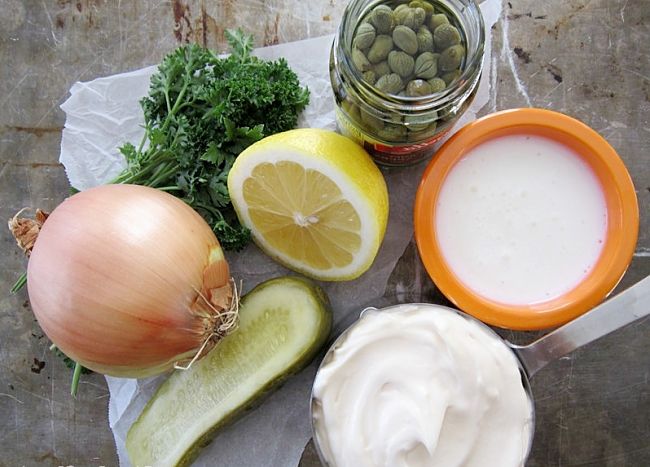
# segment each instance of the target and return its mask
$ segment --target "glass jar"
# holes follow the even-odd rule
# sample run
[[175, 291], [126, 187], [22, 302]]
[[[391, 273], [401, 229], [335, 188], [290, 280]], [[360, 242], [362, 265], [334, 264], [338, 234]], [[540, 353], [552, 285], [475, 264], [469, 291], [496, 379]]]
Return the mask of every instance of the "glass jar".
[[368, 82], [354, 64], [352, 56], [354, 35], [358, 25], [372, 9], [379, 5], [398, 6], [408, 1], [352, 0], [344, 12], [340, 26], [334, 40], [330, 56], [330, 79], [336, 102], [336, 118], [339, 131], [364, 146], [378, 164], [389, 166], [410, 165], [426, 159], [434, 153], [435, 145], [451, 128], [471, 102], [475, 94], [481, 74], [485, 38], [484, 23], [479, 7], [474, 0], [426, 0], [439, 12], [443, 12], [457, 28], [461, 35], [461, 43], [467, 51], [458, 76], [442, 91], [422, 96], [412, 97], [384, 92]]

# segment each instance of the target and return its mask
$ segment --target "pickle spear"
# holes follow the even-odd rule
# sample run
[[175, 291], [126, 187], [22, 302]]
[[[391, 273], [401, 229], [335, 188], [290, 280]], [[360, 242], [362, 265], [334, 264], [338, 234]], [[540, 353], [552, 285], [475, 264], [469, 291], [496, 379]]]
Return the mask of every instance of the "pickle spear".
[[260, 284], [243, 297], [240, 304], [238, 329], [226, 337], [207, 355], [193, 364], [190, 369], [175, 371], [158, 389], [128, 432], [126, 444], [132, 466], [187, 466], [194, 460], [202, 447], [208, 444], [219, 429], [235, 419], [243, 411], [290, 376], [305, 367], [324, 344], [330, 332], [332, 318], [327, 297], [321, 289], [310, 281], [296, 277], [280, 277]]

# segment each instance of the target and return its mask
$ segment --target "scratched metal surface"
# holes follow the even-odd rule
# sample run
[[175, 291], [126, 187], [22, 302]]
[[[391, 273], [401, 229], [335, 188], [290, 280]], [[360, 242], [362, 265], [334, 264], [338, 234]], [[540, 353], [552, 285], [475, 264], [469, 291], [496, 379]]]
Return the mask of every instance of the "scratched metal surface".
[[[7, 219], [24, 205], [51, 209], [65, 197], [68, 189], [64, 171], [57, 162], [64, 115], [59, 107], [72, 83], [153, 64], [182, 41], [196, 41], [223, 51], [223, 28], [241, 26], [255, 34], [257, 45], [285, 42], [334, 32], [346, 2], [342, 0], [139, 1], [0, 0], [0, 217]], [[577, 117], [603, 134], [622, 156], [635, 181], [641, 211], [641, 226], [637, 252], [619, 290], [650, 274], [650, 61], [646, 46], [650, 38], [650, 4], [645, 0], [582, 0], [537, 2], [533, 0], [504, 0], [502, 17], [494, 30], [492, 98], [482, 113], [529, 105], [554, 109]], [[77, 400], [68, 395], [70, 372], [51, 352], [33, 317], [24, 291], [12, 296], [7, 291], [26, 264], [6, 229], [1, 229], [0, 314], [0, 466], [40, 465], [113, 466], [117, 463], [106, 414], [108, 391], [101, 375], [84, 376]], [[533, 380], [538, 424], [529, 466], [650, 466], [650, 320], [646, 320], [611, 335], [542, 370]], [[427, 300], [445, 302], [421, 269], [415, 248], [411, 245], [394, 271], [385, 295], [390, 299], [404, 301]], [[536, 333], [501, 333], [516, 342], [532, 341]], [[306, 449], [301, 466], [317, 465], [312, 448]]]

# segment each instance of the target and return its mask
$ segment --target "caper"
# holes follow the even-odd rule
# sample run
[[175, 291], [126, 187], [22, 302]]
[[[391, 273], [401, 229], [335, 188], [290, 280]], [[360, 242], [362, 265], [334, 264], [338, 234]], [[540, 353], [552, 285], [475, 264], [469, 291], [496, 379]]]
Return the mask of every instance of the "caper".
[[426, 81], [421, 79], [416, 79], [409, 82], [406, 87], [406, 92], [407, 96], [413, 97], [417, 97], [432, 94], [431, 88], [430, 84]]
[[446, 73], [441, 74], [441, 78], [445, 83], [448, 86], [454, 81], [461, 75], [461, 71], [457, 69]]
[[418, 44], [418, 53], [429, 52], [434, 52], [434, 43], [433, 36], [429, 29], [425, 26], [421, 26], [418, 30], [416, 35]]
[[432, 15], [429, 21], [429, 27], [431, 31], [435, 31], [440, 25], [445, 24], [449, 24], [449, 20], [445, 14], [439, 13], [441, 14], [436, 14]]
[[424, 122], [422, 123], [412, 123], [408, 125], [408, 130], [412, 132], [420, 132], [428, 128], [430, 124], [430, 122]]
[[391, 94], [397, 94], [403, 87], [403, 83], [401, 77], [396, 73], [390, 73], [379, 78], [375, 84], [376, 88], [384, 92]]
[[393, 13], [393, 17], [394, 21], [398, 24], [402, 24], [398, 22], [397, 23], [397, 18], [401, 13], [402, 15], [402, 11], [407, 10], [410, 8], [407, 4], [400, 4], [394, 9]]
[[346, 99], [345, 99], [341, 101], [341, 107], [346, 113], [350, 113], [351, 109], [354, 105], [352, 102]]
[[391, 8], [386, 5], [379, 5], [373, 9], [370, 15], [369, 20], [373, 25], [376, 29], [377, 33], [382, 34], [388, 34], [393, 26], [393, 12]]
[[446, 49], [451, 46], [459, 44], [461, 40], [460, 34], [457, 28], [450, 24], [442, 24], [434, 30], [433, 37], [434, 37], [434, 41], [438, 50], [442, 50]]
[[371, 130], [378, 131], [382, 129], [385, 123], [378, 117], [364, 108], [360, 108], [360, 119], [365, 126]]
[[414, 9], [414, 24], [412, 28], [414, 30], [416, 30], [423, 25], [426, 18], [426, 11], [422, 8], [419, 7]]
[[374, 85], [377, 79], [376, 73], [372, 70], [368, 70], [368, 71], [363, 72], [363, 79], [367, 82], [372, 85]]
[[350, 119], [356, 122], [361, 122], [361, 118], [360, 109], [358, 105], [352, 105], [350, 109], [349, 116]]
[[426, 130], [431, 123], [429, 115], [425, 118], [417, 118], [413, 120], [406, 120], [405, 124], [407, 129], [412, 132], [416, 132]]
[[376, 75], [377, 79], [380, 77], [388, 74], [392, 72], [387, 61], [385, 60], [373, 65], [373, 68], [372, 68]]
[[390, 124], [386, 124], [383, 129], [378, 132], [378, 136], [383, 139], [387, 141], [398, 142], [403, 141], [406, 136], [406, 128], [402, 125]]
[[407, 134], [407, 139], [411, 142], [420, 141], [427, 138], [431, 137], [435, 130], [437, 126], [437, 122], [435, 121], [427, 125], [423, 130], [413, 131], [409, 130]]
[[371, 46], [368, 52], [367, 59], [372, 63], [378, 63], [386, 59], [389, 53], [393, 48], [393, 40], [391, 36], [382, 34], [376, 36], [375, 40]]
[[358, 71], [363, 73], [371, 68], [371, 64], [368, 59], [362, 51], [356, 48], [353, 48], [352, 53], [352, 60], [354, 64]]
[[424, 9], [426, 14], [426, 18], [429, 18], [434, 12], [434, 7], [432, 4], [427, 1], [422, 1], [421, 4], [422, 4], [421, 7], [422, 8]]
[[429, 79], [433, 78], [437, 75], [438, 69], [439, 54], [435, 54], [430, 52], [425, 52], [417, 56], [415, 63], [415, 67], [414, 72], [416, 77], [425, 79]]
[[425, 114], [415, 115], [409, 115], [405, 116], [404, 121], [405, 124], [410, 131], [419, 131], [423, 130], [429, 126], [437, 117], [437, 112], [433, 111]]
[[359, 107], [355, 104], [348, 100], [344, 100], [340, 103], [343, 110], [347, 115], [349, 119], [358, 122], [361, 120]]
[[417, 37], [415, 33], [412, 29], [404, 25], [400, 25], [395, 27], [392, 35], [393, 41], [397, 47], [398, 47], [408, 54], [413, 55], [418, 52], [418, 42]]
[[[465, 48], [461, 45], [453, 45], [442, 52], [439, 59], [439, 66], [442, 71], [450, 71], [459, 68], [465, 55]], [[417, 61], [416, 63], [416, 69], [417, 67]]]
[[415, 62], [412, 56], [402, 51], [393, 50], [389, 53], [388, 58], [388, 63], [391, 70], [395, 73], [397, 73], [400, 77], [405, 78], [409, 76], [413, 73], [414, 69]]
[[458, 116], [460, 114], [464, 111], [458, 108], [454, 108], [456, 109], [451, 110], [448, 112], [443, 116], [440, 118], [445, 122], [453, 122]]
[[444, 80], [438, 77], [434, 77], [436, 78], [430, 79], [428, 81], [428, 85], [429, 83], [431, 89], [431, 93], [437, 93], [442, 91], [446, 88], [446, 84]]
[[346, 99], [341, 104], [341, 108], [343, 111], [343, 116], [350, 120], [354, 122], [361, 123], [361, 114], [359, 111], [359, 106]]
[[416, 23], [417, 24], [415, 13], [415, 9], [408, 7], [398, 12], [395, 16], [395, 24], [405, 26], [413, 30], [417, 29]]
[[374, 41], [376, 36], [375, 28], [369, 23], [363, 23], [358, 26], [353, 42], [353, 45], [362, 50], [368, 49]]

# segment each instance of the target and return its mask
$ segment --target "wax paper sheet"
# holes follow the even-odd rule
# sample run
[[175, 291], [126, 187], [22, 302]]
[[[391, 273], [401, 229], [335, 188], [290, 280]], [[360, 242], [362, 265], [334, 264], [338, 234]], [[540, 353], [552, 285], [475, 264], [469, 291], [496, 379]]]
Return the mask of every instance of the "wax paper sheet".
[[[143, 119], [138, 100], [148, 92], [149, 79], [156, 67], [149, 67], [135, 71], [74, 84], [70, 91], [70, 96], [61, 106], [66, 114], [60, 157], [72, 186], [83, 189], [105, 183], [118, 174], [125, 164], [117, 148], [127, 141], [138, 144], [143, 134]], [[257, 408], [219, 434], [213, 443], [203, 450], [195, 465], [248, 466], [297, 466], [306, 442], [310, 439], [309, 396], [317, 362], [291, 379], [271, 395]], [[351, 320], [365, 306], [379, 302], [390, 274], [412, 237], [412, 206], [418, 182], [426, 164], [420, 164], [412, 167], [384, 170], [390, 197], [390, 215], [386, 235], [378, 255], [370, 270], [356, 280], [342, 283], [320, 283], [331, 299], [336, 324]], [[256, 55], [269, 59], [284, 57], [311, 92], [310, 104], [301, 117], [299, 126], [335, 129], [334, 104], [328, 73], [329, 54], [333, 35], [258, 49]], [[114, 435], [121, 466], [130, 466], [123, 444], [127, 431], [157, 387], [166, 376], [140, 380], [106, 377], [110, 393], [109, 422]], [[266, 279], [291, 273], [251, 245], [242, 252], [227, 255], [233, 276], [242, 281], [244, 292]], [[501, 9], [501, 0], [486, 0], [481, 6], [486, 25], [486, 49], [482, 78], [474, 101], [455, 129], [474, 119], [479, 110], [488, 102], [490, 91], [491, 27], [498, 19]]]

